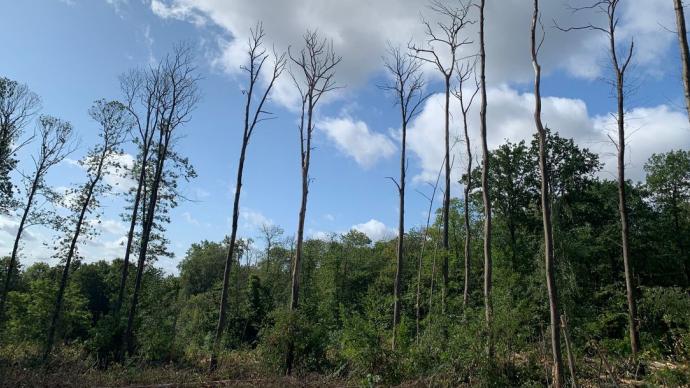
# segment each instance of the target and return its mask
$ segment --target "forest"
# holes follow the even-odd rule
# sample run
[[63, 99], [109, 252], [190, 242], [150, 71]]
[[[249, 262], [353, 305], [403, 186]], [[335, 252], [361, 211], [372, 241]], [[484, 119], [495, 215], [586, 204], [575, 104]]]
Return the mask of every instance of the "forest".
[[[0, 77], [0, 212], [18, 221], [12, 232], [12, 251], [0, 252], [0, 386], [178, 386], [550, 386], [690, 386], [690, 149], [679, 148], [651, 155], [644, 165], [644, 180], [628, 178], [626, 149], [632, 131], [628, 115], [636, 52], [635, 39], [618, 35], [620, 9], [627, 0], [585, 0], [571, 12], [598, 12], [597, 21], [574, 26], [543, 20], [539, 0], [524, 0], [530, 11], [530, 50], [533, 136], [527, 141], [504, 141], [496, 148], [488, 146], [493, 129], [486, 113], [492, 106], [487, 90], [485, 23], [485, 0], [431, 0], [425, 9], [440, 22], [419, 21], [427, 34], [405, 46], [390, 44], [381, 59], [387, 82], [378, 86], [382, 109], [394, 109], [400, 131], [397, 175], [387, 178], [394, 193], [397, 220], [395, 236], [376, 241], [356, 229], [313, 238], [307, 233], [310, 188], [320, 183], [311, 172], [318, 114], [334, 92], [346, 87], [335, 78], [342, 60], [332, 40], [319, 29], [306, 29], [302, 39], [283, 52], [273, 46], [261, 20], [255, 22], [243, 51], [242, 113], [231, 127], [240, 158], [229, 172], [235, 188], [225, 209], [230, 221], [224, 240], [192, 243], [172, 274], [156, 265], [161, 258], [172, 256], [167, 228], [176, 221], [171, 211], [186, 200], [180, 188], [198, 175], [191, 161], [177, 147], [204, 96], [196, 49], [187, 42], [179, 42], [162, 58], [119, 74], [120, 96], [98, 100], [87, 110], [98, 130], [98, 142], [84, 145], [71, 122], [41, 112], [41, 97], [21, 80]], [[553, 33], [576, 34], [585, 30], [604, 35], [607, 43], [606, 64], [615, 129], [609, 137], [615, 148], [616, 174], [604, 174], [602, 156], [542, 121], [542, 44]], [[287, 80], [301, 102], [287, 130], [298, 137], [300, 203], [294, 206], [297, 228], [264, 223], [257, 237], [243, 236], [240, 227], [246, 161], [256, 151], [251, 137], [274, 116], [272, 97], [279, 82]], [[408, 129], [434, 92], [443, 96], [444, 137], [432, 140], [443, 145], [444, 157], [432, 182], [417, 190], [409, 174]], [[99, 238], [96, 225], [112, 187], [112, 171], [136, 183], [125, 194], [121, 217], [127, 228], [117, 260], [86, 257], [80, 250], [85, 241]], [[681, 66], [677, 69], [690, 122], [690, 59], [682, 0], [673, 1]], [[62, 191], [48, 180], [57, 165], [69, 162], [76, 150], [88, 150], [78, 162], [82, 182]], [[52, 259], [27, 263], [24, 256], [38, 245], [26, 232], [37, 225], [53, 230]], [[421, 193], [426, 201], [425, 225], [406, 222], [406, 200]], [[460, 122], [463, 138], [452, 139], [450, 121]], [[452, 163], [462, 164], [461, 180], [451, 179]], [[122, 163], [124, 150], [136, 150], [133, 164]], [[472, 108], [479, 111], [478, 127], [469, 117]], [[461, 186], [461, 196], [451, 196], [452, 185]]]

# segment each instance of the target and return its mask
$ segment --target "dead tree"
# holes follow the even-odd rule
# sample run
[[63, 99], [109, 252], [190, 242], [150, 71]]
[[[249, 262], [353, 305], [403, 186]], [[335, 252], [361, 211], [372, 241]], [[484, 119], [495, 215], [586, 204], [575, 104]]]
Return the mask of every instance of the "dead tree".
[[171, 54], [167, 55], [161, 62], [161, 88], [159, 100], [157, 104], [158, 124], [154, 129], [157, 134], [152, 163], [154, 174], [149, 190], [148, 201], [145, 205], [146, 211], [142, 220], [142, 231], [139, 243], [139, 247], [136, 278], [128, 315], [126, 330], [124, 336], [125, 348], [130, 355], [134, 351], [133, 334], [134, 323], [143, 274], [159, 201], [160, 189], [164, 184], [163, 179], [166, 167], [165, 163], [173, 152], [172, 148], [177, 129], [189, 121], [198, 99], [196, 68], [193, 63], [192, 48], [187, 45], [177, 45]]
[[[239, 207], [246, 151], [253, 132], [258, 123], [271, 117], [271, 113], [265, 110], [264, 106], [276, 81], [281, 74], [286, 64], [286, 58], [284, 53], [278, 55], [274, 50], [273, 57], [273, 69], [268, 79], [268, 83], [263, 91], [259, 91], [257, 84], [262, 73], [262, 69], [269, 57], [263, 46], [263, 40], [265, 36], [263, 25], [259, 22], [251, 32], [248, 44], [248, 64], [241, 68], [248, 73], [248, 88], [243, 91], [246, 97], [244, 116], [244, 127], [236, 180], [235, 193], [233, 206], [232, 225], [225, 266], [219, 311], [219, 316], [210, 359], [210, 370], [217, 368], [217, 352], [226, 323], [226, 313], [228, 290], [228, 286], [230, 279], [230, 271], [236, 242], [239, 216]], [[258, 101], [254, 102], [256, 96]]]
[[97, 145], [80, 161], [80, 165], [86, 170], [88, 178], [87, 182], [75, 192], [77, 200], [67, 205], [74, 211], [75, 216], [73, 229], [69, 230], [62, 242], [66, 248], [64, 252], [64, 265], [55, 304], [54, 310], [48, 331], [44, 356], [45, 361], [52, 351], [57, 326], [62, 307], [64, 295], [67, 285], [72, 261], [77, 256], [77, 245], [80, 237], [84, 231], [87, 215], [99, 207], [98, 196], [111, 190], [111, 186], [101, 181], [108, 169], [117, 167], [117, 161], [115, 157], [121, 153], [120, 147], [131, 127], [131, 121], [123, 105], [115, 101], [108, 102], [101, 100], [96, 102], [89, 112], [92, 118], [99, 123], [101, 130], [100, 135], [101, 143]]
[[561, 345], [560, 341], [559, 306], [557, 286], [555, 273], [553, 231], [551, 220], [551, 199], [549, 191], [549, 168], [547, 164], [547, 132], [544, 127], [541, 115], [542, 108], [541, 91], [541, 66], [538, 59], [539, 53], [545, 38], [545, 33], [542, 26], [542, 36], [537, 38], [537, 26], [541, 24], [539, 5], [539, 0], [534, 0], [534, 7], [531, 28], [531, 57], [535, 75], [534, 88], [535, 105], [534, 116], [539, 145], [540, 191], [543, 226], [546, 282], [549, 301], [551, 339], [553, 362], [553, 386], [559, 388], [563, 385]]
[[491, 295], [492, 287], [492, 262], [491, 249], [492, 223], [491, 204], [489, 186], [489, 161], [490, 157], [488, 148], [487, 137], [487, 121], [486, 123], [487, 109], [486, 76], [485, 77], [486, 64], [485, 41], [485, 19], [484, 15], [485, 5], [485, 0], [480, 0], [479, 7], [480, 18], [479, 19], [479, 33], [480, 39], [479, 50], [481, 103], [480, 108], [480, 133], [482, 144], [482, 195], [484, 211], [484, 244], [483, 248], [484, 258], [484, 285], [485, 327], [487, 339], [487, 355], [490, 361], [493, 359], [494, 353], [492, 320], [493, 318], [492, 299]]
[[618, 193], [619, 213], [621, 228], [621, 244], [625, 278], [628, 310], [629, 335], [633, 357], [636, 358], [640, 348], [637, 321], [635, 290], [629, 252], [629, 228], [625, 172], [625, 149], [626, 145], [625, 122], [626, 75], [632, 60], [634, 51], [634, 38], [623, 52], [619, 52], [616, 34], [619, 21], [619, 17], [617, 13], [621, 0], [599, 0], [586, 7], [574, 8], [574, 12], [592, 10], [604, 15], [607, 23], [603, 26], [590, 23], [586, 25], [563, 28], [557, 27], [562, 31], [573, 31], [580, 30], [597, 31], [607, 35], [609, 46], [609, 53], [614, 79], [611, 83], [615, 90], [617, 101], [617, 112], [616, 116], [617, 132], [617, 140], [611, 139], [618, 149], [617, 157]]
[[38, 118], [38, 137], [40, 141], [37, 157], [32, 157], [34, 165], [33, 175], [25, 176], [27, 198], [22, 208], [20, 221], [16, 233], [9, 263], [7, 269], [0, 301], [0, 322], [4, 314], [4, 307], [11, 284], [11, 277], [17, 265], [19, 249], [23, 233], [27, 228], [33, 225], [50, 223], [54, 218], [48, 213], [38, 211], [40, 207], [34, 208], [40, 194], [49, 202], [56, 200], [56, 194], [45, 184], [45, 179], [49, 170], [54, 166], [60, 163], [76, 149], [72, 124], [50, 116], [43, 115]]
[[[289, 307], [290, 311], [296, 311], [299, 301], [299, 276], [304, 236], [304, 225], [307, 207], [308, 192], [311, 179], [309, 175], [310, 162], [312, 147], [311, 143], [313, 131], [315, 127], [314, 118], [315, 109], [323, 96], [337, 88], [334, 79], [336, 66], [343, 59], [335, 54], [332, 42], [325, 39], [321, 39], [316, 31], [307, 31], [303, 37], [305, 45], [295, 57], [288, 49], [289, 58], [297, 69], [289, 71], [301, 98], [301, 113], [298, 127], [300, 136], [301, 185], [302, 191], [298, 222], [296, 248], [291, 270], [291, 290]], [[286, 363], [287, 374], [291, 374], [294, 358], [294, 342], [290, 340]]]
[[677, 33], [679, 41], [679, 46], [682, 69], [682, 79], [684, 88], [686, 107], [690, 121], [690, 51], [688, 47], [688, 43], [684, 11], [682, 0], [674, 0], [674, 5], [676, 17]]
[[[467, 62], [458, 70], [458, 88], [453, 93], [459, 101], [463, 120], [463, 126], [467, 157], [467, 165], [464, 177], [464, 196], [463, 200], [465, 237], [464, 258], [464, 279], [463, 302], [463, 308], [467, 307], [469, 297], [471, 270], [471, 229], [469, 203], [469, 199], [472, 188], [472, 164], [473, 160], [468, 122], [469, 112], [475, 98], [479, 91], [479, 83], [476, 77], [475, 67], [476, 63], [471, 63]], [[465, 85], [469, 80], [471, 74], [474, 74], [474, 86], [471, 94], [468, 99], [465, 93]]]
[[39, 110], [41, 103], [40, 98], [25, 85], [4, 77], [0, 77], [0, 213], [8, 212], [10, 209], [14, 209], [13, 199], [14, 186], [9, 175], [15, 168], [17, 164], [16, 154], [19, 148], [28, 143], [31, 139], [21, 140], [24, 129]]
[[396, 333], [401, 307], [400, 299], [401, 289], [401, 281], [404, 253], [404, 235], [405, 229], [404, 225], [406, 174], [407, 166], [406, 147], [407, 127], [411, 120], [420, 112], [419, 108], [426, 98], [422, 93], [424, 83], [420, 69], [422, 64], [420, 60], [401, 52], [400, 47], [389, 47], [387, 56], [384, 60], [384, 66], [392, 79], [388, 84], [381, 87], [394, 95], [396, 105], [400, 106], [401, 128], [401, 140], [400, 173], [399, 180], [389, 177], [397, 187], [399, 198], [399, 214], [397, 252], [397, 261], [394, 285], [394, 300], [392, 349], [395, 350], [396, 342]]
[[[449, 227], [450, 191], [450, 159], [450, 105], [451, 81], [456, 69], [458, 56], [462, 47], [473, 43], [467, 38], [462, 36], [463, 29], [473, 23], [468, 16], [470, 5], [461, 1], [458, 8], [448, 6], [443, 2], [434, 0], [429, 7], [432, 11], [446, 20], [437, 24], [435, 29], [429, 22], [425, 21], [427, 41], [425, 47], [410, 46], [414, 57], [435, 66], [444, 78], [445, 94], [444, 129], [445, 153], [445, 187], [442, 219], [443, 217], [443, 229], [442, 238], [443, 250], [442, 273], [443, 280], [442, 297], [442, 312], [445, 312], [448, 285]], [[449, 57], [445, 60], [440, 58], [446, 55]], [[443, 54], [438, 46], [443, 47]]]

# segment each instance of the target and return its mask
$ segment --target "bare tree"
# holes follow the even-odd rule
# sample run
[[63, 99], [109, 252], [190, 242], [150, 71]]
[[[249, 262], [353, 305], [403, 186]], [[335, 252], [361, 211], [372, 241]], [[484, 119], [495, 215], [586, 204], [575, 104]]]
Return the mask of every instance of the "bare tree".
[[392, 348], [394, 351], [396, 344], [396, 333], [400, 312], [401, 277], [403, 264], [404, 248], [404, 217], [406, 174], [407, 166], [406, 147], [407, 127], [409, 123], [419, 112], [421, 105], [426, 98], [422, 93], [424, 83], [420, 69], [422, 62], [401, 52], [400, 48], [389, 46], [387, 55], [384, 59], [384, 65], [392, 79], [388, 84], [381, 87], [394, 95], [396, 105], [400, 106], [401, 124], [401, 141], [400, 174], [399, 181], [390, 178], [397, 187], [399, 198], [399, 213], [396, 272], [394, 283], [394, 302]]
[[103, 193], [107, 192], [112, 188], [106, 183], [102, 182], [102, 178], [109, 169], [117, 166], [117, 160], [115, 156], [121, 153], [120, 147], [132, 125], [128, 113], [121, 103], [113, 101], [98, 100], [92, 107], [89, 112], [92, 118], [99, 123], [101, 142], [91, 150], [87, 154], [80, 162], [81, 166], [86, 170], [88, 178], [87, 182], [75, 192], [76, 199], [68, 204], [75, 216], [73, 229], [68, 230], [62, 242], [66, 250], [59, 255], [64, 254], [64, 265], [46, 342], [44, 360], [48, 358], [52, 350], [57, 325], [62, 307], [65, 290], [67, 286], [71, 263], [77, 255], [77, 245], [84, 228], [87, 215], [99, 207], [98, 196]]
[[173, 141], [178, 128], [188, 122], [198, 101], [198, 97], [196, 68], [193, 63], [192, 47], [188, 45], [182, 44], [176, 46], [161, 62], [161, 89], [156, 111], [159, 116], [157, 125], [154, 129], [157, 133], [152, 164], [154, 175], [148, 194], [145, 212], [142, 222], [142, 233], [140, 239], [135, 283], [127, 320], [127, 326], [124, 337], [126, 351], [131, 354], [134, 349], [133, 334], [134, 322], [145, 264], [154, 226], [161, 188], [164, 184], [163, 180], [166, 169], [165, 164], [172, 154]]
[[155, 134], [161, 118], [163, 97], [163, 83], [164, 79], [162, 63], [158, 63], [155, 67], [150, 67], [146, 69], [137, 69], [123, 75], [120, 79], [121, 88], [125, 98], [125, 106], [133, 118], [139, 135], [135, 140], [139, 149], [138, 162], [139, 173], [138, 173], [136, 190], [134, 194], [131, 212], [129, 219], [130, 224], [127, 237], [121, 278], [115, 310], [118, 314], [123, 303], [129, 270], [130, 257], [133, 246], [133, 242], [145, 184], [147, 171]]
[[[547, 133], [542, 122], [541, 113], [542, 108], [541, 91], [541, 66], [538, 59], [539, 53], [545, 38], [545, 33], [541, 24], [541, 18], [539, 8], [539, 0], [534, 0], [534, 5], [531, 29], [531, 56], [535, 74], [534, 88], [535, 102], [534, 118], [537, 131], [539, 146], [540, 188], [543, 227], [546, 281], [549, 301], [551, 338], [553, 362], [553, 385], [558, 388], [563, 385], [562, 366], [562, 359], [560, 339], [560, 318], [557, 286], [555, 272], [553, 230], [551, 220], [551, 199], [549, 191], [549, 169], [547, 163]], [[542, 27], [542, 37], [537, 38], [537, 25]]]
[[[464, 258], [464, 277], [463, 308], [466, 308], [469, 298], [471, 270], [471, 227], [470, 222], [469, 199], [472, 188], [472, 153], [468, 122], [469, 112], [475, 98], [479, 91], [479, 83], [476, 77], [475, 67], [476, 63], [467, 62], [458, 70], [458, 86], [454, 93], [460, 104], [463, 121], [464, 136], [466, 145], [467, 161], [466, 171], [464, 177], [464, 196], [463, 200], [464, 216], [465, 237]], [[466, 84], [469, 80], [471, 74], [474, 74], [474, 88], [468, 90], [472, 92], [468, 99], [464, 89]]]
[[[472, 43], [469, 39], [461, 36], [464, 28], [473, 23], [468, 17], [470, 6], [469, 2], [460, 1], [458, 7], [449, 7], [443, 2], [435, 0], [430, 4], [430, 9], [446, 20], [437, 24], [435, 29], [429, 22], [425, 21], [427, 39], [425, 47], [410, 46], [415, 58], [435, 66], [444, 78], [445, 92], [444, 130], [445, 148], [445, 190], [443, 208], [443, 233], [442, 237], [443, 249], [442, 274], [443, 278], [442, 301], [442, 311], [445, 312], [448, 284], [449, 228], [450, 188], [450, 105], [451, 81], [456, 69], [458, 56], [462, 47]], [[443, 47], [443, 53], [438, 46]], [[446, 54], [448, 58], [442, 59]]]
[[266, 248], [264, 262], [264, 270], [266, 274], [270, 274], [271, 258], [271, 252], [275, 246], [278, 239], [284, 234], [284, 230], [279, 226], [268, 223], [265, 223], [261, 225], [260, 229], [266, 245]]
[[481, 103], [480, 108], [480, 132], [482, 144], [482, 195], [484, 210], [484, 294], [485, 318], [487, 341], [487, 357], [492, 361], [494, 353], [492, 321], [493, 317], [491, 292], [492, 290], [492, 262], [491, 249], [492, 223], [491, 204], [489, 188], [489, 160], [490, 158], [487, 141], [487, 125], [486, 121], [487, 109], [486, 77], [485, 73], [486, 67], [485, 38], [485, 19], [484, 14], [485, 4], [485, 0], [480, 0], [479, 4], [480, 22], [479, 34], [480, 38], [479, 50]]
[[[296, 87], [301, 97], [301, 113], [298, 127], [300, 136], [300, 151], [302, 186], [302, 192], [298, 223], [296, 248], [291, 270], [291, 291], [289, 309], [294, 312], [297, 308], [299, 301], [299, 276], [304, 236], [304, 224], [306, 215], [309, 186], [311, 180], [309, 173], [312, 147], [311, 143], [313, 131], [315, 127], [314, 118], [315, 109], [323, 96], [337, 88], [334, 79], [336, 67], [343, 59], [335, 54], [332, 42], [325, 39], [321, 39], [316, 31], [307, 31], [303, 37], [305, 46], [295, 57], [288, 49], [289, 56], [296, 69], [290, 72]], [[290, 341], [286, 362], [287, 373], [291, 374], [294, 355], [294, 342]]]
[[[258, 23], [251, 31], [248, 46], [248, 65], [241, 67], [249, 76], [247, 90], [243, 91], [246, 96], [244, 119], [244, 128], [236, 181], [231, 231], [224, 272], [221, 299], [219, 309], [219, 317], [211, 353], [210, 364], [211, 371], [217, 367], [217, 351], [225, 327], [228, 287], [230, 273], [237, 235], [238, 222], [240, 209], [239, 205], [246, 151], [252, 134], [258, 123], [271, 117], [271, 113], [265, 110], [264, 106], [276, 81], [283, 71], [286, 63], [286, 54], [273, 52], [273, 67], [268, 79], [268, 84], [262, 92], [257, 90], [259, 78], [262, 74], [262, 69], [269, 56], [263, 46], [263, 41], [265, 34], [262, 23]], [[258, 97], [258, 101], [254, 102], [253, 97]]]
[[682, 79], [684, 87], [686, 107], [690, 121], [690, 51], [688, 47], [688, 43], [685, 19], [683, 4], [683, 0], [674, 0], [674, 5], [676, 17], [677, 33], [679, 41], [679, 46], [682, 69]]
[[45, 178], [49, 170], [54, 166], [60, 163], [75, 150], [74, 132], [71, 124], [51, 116], [42, 115], [38, 120], [38, 136], [40, 143], [37, 156], [33, 157], [34, 171], [32, 175], [25, 176], [27, 197], [21, 211], [21, 217], [17, 230], [6, 274], [0, 302], [0, 321], [4, 314], [4, 307], [11, 282], [11, 277], [17, 265], [19, 248], [23, 233], [27, 228], [33, 225], [50, 223], [54, 218], [48, 213], [40, 211], [40, 205], [35, 204], [39, 196], [43, 196], [49, 202], [53, 202], [56, 198], [56, 194], [45, 184]]
[[557, 27], [563, 31], [569, 31], [584, 30], [597, 31], [605, 34], [609, 42], [609, 53], [614, 79], [611, 83], [615, 89], [617, 100], [617, 112], [616, 116], [617, 130], [617, 140], [611, 139], [618, 149], [617, 159], [618, 191], [619, 212], [621, 227], [621, 244], [624, 268], [628, 309], [629, 334], [633, 356], [635, 359], [640, 348], [639, 341], [639, 333], [637, 327], [635, 289], [630, 261], [629, 246], [629, 227], [626, 194], [625, 163], [625, 116], [626, 76], [634, 54], [634, 39], [632, 38], [623, 52], [619, 52], [616, 34], [619, 21], [617, 12], [622, 0], [598, 0], [585, 7], [574, 8], [574, 12], [589, 10], [605, 15], [606, 24], [602, 26], [590, 23], [586, 25], [563, 28]]
[[17, 151], [31, 139], [21, 142], [21, 138], [24, 129], [39, 110], [41, 103], [40, 98], [25, 85], [4, 77], [0, 77], [0, 212], [6, 212], [13, 207], [12, 200], [14, 187], [11, 181], [10, 174], [17, 164], [15, 157]]

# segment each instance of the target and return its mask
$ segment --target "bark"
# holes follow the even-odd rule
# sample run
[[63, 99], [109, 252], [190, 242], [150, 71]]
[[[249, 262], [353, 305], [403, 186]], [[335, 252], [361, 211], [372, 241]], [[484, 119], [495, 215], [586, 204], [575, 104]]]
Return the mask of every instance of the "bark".
[[683, 0], [673, 0], [675, 9], [677, 30], [679, 42], [680, 54], [682, 69], [682, 78], [687, 112], [690, 121], [690, 51], [688, 47], [688, 43], [683, 4]]
[[394, 301], [393, 328], [392, 349], [395, 350], [396, 344], [397, 325], [399, 321], [400, 311], [401, 276], [403, 269], [404, 241], [404, 225], [405, 183], [406, 161], [406, 145], [407, 123], [403, 109], [402, 137], [401, 142], [400, 177], [399, 187], [399, 217], [398, 230], [397, 253], [397, 263], [394, 284]]
[[493, 317], [491, 292], [492, 290], [492, 267], [491, 244], [492, 231], [491, 206], [488, 177], [489, 171], [489, 153], [487, 141], [487, 127], [486, 123], [487, 107], [486, 81], [485, 72], [486, 65], [485, 38], [484, 28], [485, 24], [484, 16], [485, 0], [481, 0], [479, 4], [480, 14], [480, 54], [480, 90], [481, 96], [480, 119], [480, 131], [482, 143], [482, 194], [484, 210], [484, 285], [485, 327], [487, 338], [487, 355], [490, 361], [493, 359], [494, 353], [492, 321]]
[[56, 300], [55, 305], [55, 309], [53, 313], [47, 336], [45, 352], [43, 357], [44, 361], [48, 358], [53, 348], [55, 333], [64, 298], [64, 294], [67, 285], [71, 263], [75, 250], [77, 242], [81, 232], [83, 223], [93, 195], [94, 189], [100, 180], [102, 172], [102, 168], [106, 157], [107, 147], [104, 147], [104, 150], [100, 157], [99, 163], [94, 177], [87, 187], [86, 195], [79, 214], [75, 228], [74, 234], [69, 246]]
[[468, 162], [466, 172], [466, 180], [464, 190], [464, 226], [466, 234], [465, 235], [464, 258], [464, 279], [463, 302], [463, 309], [466, 309], [469, 299], [470, 286], [471, 268], [471, 228], [470, 223], [469, 200], [471, 189], [472, 154], [467, 119], [467, 115], [463, 107], [463, 120], [464, 132]]
[[626, 293], [628, 309], [629, 333], [633, 357], [636, 358], [639, 351], [639, 333], [637, 327], [635, 291], [629, 253], [629, 227], [626, 190], [625, 165], [625, 89], [625, 74], [632, 57], [634, 45], [631, 43], [629, 51], [622, 65], [619, 61], [616, 46], [615, 34], [616, 22], [614, 17], [615, 7], [614, 5], [609, 18], [609, 41], [612, 61], [616, 76], [617, 116], [618, 148], [617, 163], [619, 212], [621, 224], [621, 242], [626, 288]]
[[450, 198], [450, 152], [449, 119], [450, 121], [450, 78], [451, 72], [446, 76], [445, 83], [445, 113], [444, 121], [445, 157], [445, 186], [443, 208], [443, 226], [442, 239], [443, 249], [442, 272], [442, 278], [443, 284], [441, 298], [441, 308], [442, 314], [445, 314], [446, 308], [448, 288], [449, 262], [450, 249], [449, 242], [449, 220]]
[[34, 197], [37, 191], [40, 177], [39, 172], [41, 169], [39, 167], [32, 183], [28, 198], [23, 211], [22, 217], [19, 224], [8, 266], [1, 299], [0, 297], [0, 323], [3, 319], [5, 310], [4, 311], [6, 301], [10, 286], [12, 273], [16, 265], [19, 245], [25, 226], [28, 216], [30, 213]]
[[534, 119], [538, 134], [539, 150], [539, 167], [541, 172], [540, 187], [541, 204], [544, 236], [545, 268], [547, 289], [549, 301], [551, 339], [553, 362], [553, 384], [556, 388], [563, 386], [561, 346], [560, 342], [559, 305], [555, 271], [553, 233], [551, 218], [551, 200], [549, 192], [549, 172], [546, 152], [546, 131], [542, 123], [541, 114], [542, 105], [541, 98], [541, 67], [538, 61], [538, 55], [542, 40], [537, 42], [536, 30], [539, 20], [539, 0], [534, 0], [534, 11], [531, 30], [531, 53], [535, 76], [534, 86], [535, 102]]
[[137, 273], [135, 281], [135, 285], [130, 306], [125, 334], [125, 348], [128, 354], [132, 354], [134, 349], [133, 338], [133, 329], [141, 286], [146, 257], [155, 215], [155, 211], [158, 200], [158, 194], [161, 182], [165, 159], [167, 158], [168, 149], [170, 138], [170, 134], [165, 132], [170, 131], [169, 127], [165, 129], [161, 128], [161, 138], [162, 144], [159, 144], [158, 157], [154, 179], [152, 184], [150, 196], [143, 222], [142, 235], [140, 243], [137, 267]]
[[561, 314], [561, 324], [568, 362], [569, 371], [571, 376], [571, 383], [574, 388], [577, 388], [577, 382], [575, 366], [575, 360], [573, 355], [570, 341], [569, 337], [568, 330], [567, 318], [565, 314]]
[[211, 354], [210, 365], [211, 371], [217, 367], [217, 350], [225, 327], [228, 290], [228, 286], [230, 279], [230, 274], [232, 262], [232, 258], [235, 251], [239, 214], [239, 204], [241, 191], [243, 170], [248, 139], [245, 133], [239, 161], [233, 209], [232, 226], [229, 246], [226, 255], [226, 261], [223, 276], [223, 286], [222, 290], [218, 323], [216, 329], [213, 347], [214, 350]]
[[127, 238], [126, 249], [123, 261], [123, 267], [116, 305], [115, 311], [119, 313], [124, 297], [129, 269], [129, 264], [133, 239], [134, 237], [134, 231], [137, 221], [137, 216], [141, 199], [142, 189], [146, 175], [146, 165], [147, 151], [143, 152], [141, 170], [138, 178], [137, 189], [135, 196], [130, 222], [130, 226], [128, 231]]

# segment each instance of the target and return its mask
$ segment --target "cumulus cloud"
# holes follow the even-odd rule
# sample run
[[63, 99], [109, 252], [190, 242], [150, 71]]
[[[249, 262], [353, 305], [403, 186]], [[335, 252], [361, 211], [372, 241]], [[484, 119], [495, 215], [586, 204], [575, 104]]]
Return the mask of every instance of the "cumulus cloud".
[[246, 208], [242, 208], [240, 211], [240, 217], [243, 221], [242, 225], [243, 229], [248, 231], [257, 229], [263, 225], [273, 225], [274, 221], [264, 215], [260, 212], [252, 209]]
[[[690, 143], [687, 119], [684, 112], [676, 111], [665, 105], [654, 107], [633, 109], [627, 114], [628, 154], [627, 166], [630, 179], [644, 179], [643, 165], [653, 152], [664, 152], [674, 148], [687, 148]], [[544, 124], [566, 138], [574, 138], [577, 144], [599, 154], [605, 166], [605, 171], [615, 171], [615, 148], [607, 136], [615, 129], [615, 119], [609, 114], [591, 117], [583, 100], [547, 96], [542, 99]], [[501, 86], [488, 89], [488, 115], [487, 119], [489, 148], [495, 148], [507, 139], [511, 141], [530, 140], [535, 132], [533, 119], [534, 97], [533, 93], [521, 93], [507, 86]], [[419, 159], [421, 170], [414, 178], [418, 181], [435, 181], [444, 156], [443, 137], [443, 95], [437, 94], [428, 99], [422, 111], [409, 128], [410, 149]], [[481, 158], [479, 132], [478, 103], [470, 112], [469, 124], [474, 158]], [[456, 159], [452, 173], [454, 182], [460, 179], [465, 161], [464, 147], [457, 147], [451, 152], [463, 159]], [[451, 138], [460, 139], [460, 118], [451, 121]], [[452, 112], [458, 112], [460, 108], [458, 102], [452, 101], [451, 106]]]
[[397, 236], [397, 231], [393, 229], [388, 227], [382, 222], [376, 219], [372, 219], [364, 223], [357, 224], [352, 226], [351, 229], [356, 230], [365, 234], [373, 241], [379, 241], [393, 238], [393, 237]]
[[[344, 58], [338, 70], [338, 79], [347, 85], [355, 85], [367, 80], [372, 73], [381, 70], [380, 58], [388, 41], [405, 46], [409, 41], [424, 42], [424, 30], [420, 21], [422, 16], [433, 25], [439, 18], [426, 7], [427, 2], [416, 0], [364, 0], [334, 1], [312, 0], [277, 1], [171, 0], [152, 0], [151, 5], [153, 12], [164, 18], [174, 18], [189, 21], [200, 26], [212, 24], [225, 31], [225, 36], [219, 37], [219, 57], [226, 69], [232, 72], [237, 71], [245, 59], [244, 50], [249, 30], [258, 21], [262, 21], [271, 43], [279, 49], [285, 49], [289, 46], [299, 47], [305, 28], [316, 29], [333, 41], [335, 50]], [[488, 3], [486, 7], [486, 28], [488, 81], [494, 84], [528, 80], [531, 75], [528, 32], [531, 19], [531, 8], [521, 0], [503, 0]], [[638, 62], [643, 65], [659, 65], [663, 60], [663, 54], [674, 41], [674, 36], [665, 31], [663, 26], [673, 26], [673, 11], [671, 2], [664, 0], [631, 0], [621, 4], [619, 35], [622, 39], [635, 38], [639, 55]], [[542, 54], [544, 69], [562, 68], [576, 76], [592, 78], [600, 75], [606, 52], [606, 38], [595, 30], [565, 33], [547, 27], [547, 38]], [[565, 1], [549, 1], [542, 4], [543, 20], [557, 20], [561, 26], [579, 26], [590, 22], [597, 24], [604, 22], [604, 16], [594, 11], [572, 12]], [[467, 35], [474, 42], [461, 54], [476, 53], [477, 27], [475, 23], [468, 28]], [[476, 10], [473, 6], [472, 17], [476, 18]]]
[[396, 147], [392, 140], [385, 135], [371, 131], [365, 122], [345, 116], [340, 118], [325, 118], [317, 123], [317, 128], [324, 132], [330, 140], [332, 140], [340, 151], [351, 157], [361, 166], [365, 168], [371, 167], [380, 159], [385, 159], [395, 153]]
[[[656, 107], [646, 107], [633, 109], [626, 114], [626, 174], [629, 179], [638, 180], [643, 180], [645, 175], [643, 170], [645, 162], [654, 153], [660, 153], [669, 151], [673, 149], [690, 149], [690, 128], [688, 124], [686, 112], [675, 110], [666, 105], [661, 105]], [[616, 149], [611, 142], [602, 141], [602, 146], [598, 150], [605, 165], [605, 173], [612, 177], [616, 172]], [[600, 132], [603, 138], [608, 139], [609, 135], [616, 139], [617, 133], [617, 126], [615, 118], [611, 115], [594, 117], [594, 128]]]

